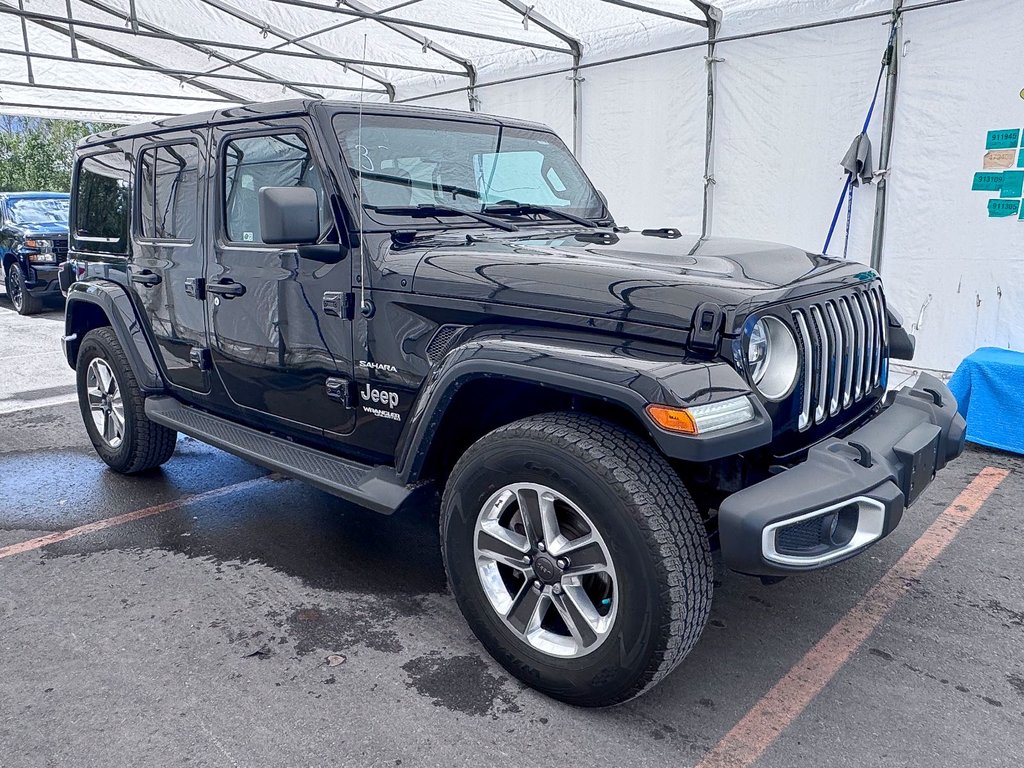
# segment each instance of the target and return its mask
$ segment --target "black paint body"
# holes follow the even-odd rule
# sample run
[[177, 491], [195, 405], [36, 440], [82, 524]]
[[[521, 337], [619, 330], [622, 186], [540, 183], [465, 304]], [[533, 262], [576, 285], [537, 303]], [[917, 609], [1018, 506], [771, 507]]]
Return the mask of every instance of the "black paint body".
[[[72, 235], [71, 262], [63, 279], [69, 297], [66, 350], [73, 366], [81, 336], [104, 314], [130, 352], [142, 386], [221, 416], [368, 464], [393, 467], [403, 483], [418, 483], [440, 475], [466, 443], [503, 419], [560, 406], [593, 410], [645, 430], [663, 453], [682, 468], [703, 465], [707, 486], [732, 491], [766, 477], [772, 465], [797, 462], [812, 444], [862, 425], [880, 406], [886, 379], [856, 405], [822, 424], [797, 433], [798, 392], [776, 404], [754, 396], [754, 421], [700, 438], [659, 429], [645, 414], [645, 405], [691, 406], [753, 392], [740, 351], [751, 324], [762, 312], [788, 317], [808, 299], [828, 292], [859, 290], [880, 279], [870, 268], [778, 245], [727, 239], [639, 233], [617, 228], [606, 210], [600, 231], [561, 221], [534, 221], [510, 233], [478, 223], [414, 219], [398, 228], [367, 219], [359, 232], [354, 184], [339, 151], [330, 119], [358, 105], [296, 101], [244, 107], [122, 129], [84, 140], [77, 157], [113, 152], [135, 176], [141, 151], [161, 142], [190, 141], [199, 148], [197, 236], [187, 243], [164, 245], [140, 238], [136, 213], [122, 254], [85, 253]], [[225, 142], [240, 135], [287, 131], [304, 136], [325, 183], [335, 224], [326, 242], [314, 246], [241, 245], [227, 241], [220, 203]], [[547, 128], [515, 120], [373, 104], [366, 112]], [[697, 308], [711, 304], [721, 311], [714, 348], [695, 343], [690, 330]], [[209, 286], [242, 286], [241, 296], [213, 294]]]

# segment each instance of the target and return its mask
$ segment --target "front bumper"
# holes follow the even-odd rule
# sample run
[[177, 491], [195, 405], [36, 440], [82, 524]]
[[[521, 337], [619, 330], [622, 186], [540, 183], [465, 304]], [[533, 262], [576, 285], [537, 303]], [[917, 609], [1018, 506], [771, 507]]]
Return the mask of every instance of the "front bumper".
[[719, 531], [723, 560], [733, 570], [754, 575], [782, 575], [819, 569], [852, 557], [892, 532], [901, 520], [904, 509], [914, 502], [940, 469], [964, 451], [965, 422], [949, 389], [939, 379], [923, 373], [915, 384], [897, 392], [890, 403], [870, 421], [843, 438], [828, 438], [810, 449], [806, 461], [726, 498], [719, 509]]
[[29, 264], [29, 269], [25, 286], [26, 290], [33, 294], [42, 294], [60, 291], [59, 280], [59, 270], [62, 265], [56, 264], [33, 264]]

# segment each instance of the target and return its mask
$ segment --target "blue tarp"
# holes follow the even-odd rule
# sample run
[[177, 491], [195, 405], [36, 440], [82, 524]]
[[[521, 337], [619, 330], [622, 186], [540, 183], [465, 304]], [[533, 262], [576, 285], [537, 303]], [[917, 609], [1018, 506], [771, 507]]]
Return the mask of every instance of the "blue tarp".
[[949, 387], [957, 399], [960, 413], [967, 419], [967, 441], [1024, 455], [1024, 353], [986, 346], [974, 352], [961, 363], [949, 381]]

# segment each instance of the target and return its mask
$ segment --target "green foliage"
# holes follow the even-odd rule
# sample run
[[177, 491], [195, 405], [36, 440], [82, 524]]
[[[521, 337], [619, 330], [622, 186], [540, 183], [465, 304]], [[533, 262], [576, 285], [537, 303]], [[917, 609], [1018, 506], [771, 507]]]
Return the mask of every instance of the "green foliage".
[[81, 138], [87, 135], [115, 127], [104, 123], [85, 123], [76, 121], [0, 116], [0, 191], [69, 191], [70, 187], [74, 147]]

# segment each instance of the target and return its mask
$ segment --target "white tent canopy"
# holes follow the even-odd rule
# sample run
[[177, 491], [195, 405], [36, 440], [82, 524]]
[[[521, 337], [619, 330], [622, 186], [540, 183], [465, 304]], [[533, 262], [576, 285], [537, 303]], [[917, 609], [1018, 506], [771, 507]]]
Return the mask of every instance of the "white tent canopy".
[[[1020, 200], [1014, 188], [972, 191], [973, 176], [994, 161], [985, 148], [988, 130], [1024, 129], [1024, 78], [1019, 61], [1019, 41], [1024, 38], [1024, 4], [1017, 0], [716, 0], [714, 8], [696, 0], [0, 0], [0, 113], [131, 121], [296, 96], [404, 102], [517, 116], [550, 124], [573, 149], [609, 200], [619, 223], [782, 241], [820, 252], [846, 176], [838, 163], [863, 125], [894, 25], [895, 73], [888, 95], [883, 81], [868, 133], [882, 174], [855, 190], [852, 208], [842, 207], [829, 253], [878, 265], [891, 302], [902, 310], [919, 341], [917, 365], [947, 371], [980, 345], [1024, 348], [1024, 218], [991, 216], [989, 199]], [[889, 163], [879, 152], [891, 134]], [[1012, 159], [1008, 180], [1024, 159]]]

